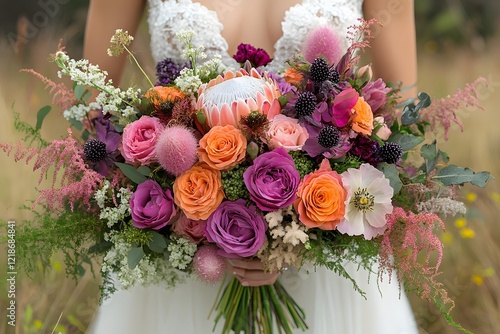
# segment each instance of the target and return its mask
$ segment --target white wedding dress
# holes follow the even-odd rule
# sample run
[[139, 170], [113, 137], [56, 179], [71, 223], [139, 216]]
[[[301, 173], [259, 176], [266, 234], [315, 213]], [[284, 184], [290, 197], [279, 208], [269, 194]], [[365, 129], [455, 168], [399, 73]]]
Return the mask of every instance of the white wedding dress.
[[[289, 270], [279, 278], [288, 291], [305, 310], [308, 333], [321, 334], [417, 334], [418, 330], [406, 296], [400, 292], [396, 279], [389, 285], [387, 276], [383, 283], [378, 283], [376, 274], [369, 276], [366, 270], [357, 270], [356, 264], [347, 264], [347, 270], [366, 293], [366, 300], [358, 293], [354, 291], [351, 282], [323, 268], [307, 271]], [[166, 333], [207, 334], [212, 333], [213, 321], [208, 315], [216, 298], [219, 286], [209, 286], [193, 278], [171, 290], [158, 287], [135, 287], [125, 291], [120, 290], [100, 307], [88, 332], [96, 334], [153, 334]], [[184, 61], [181, 55], [182, 46], [176, 41], [175, 34], [181, 30], [194, 30], [196, 34], [194, 45], [205, 45], [207, 55], [221, 54], [224, 64], [237, 66], [228, 53], [227, 44], [221, 34], [222, 26], [215, 13], [190, 0], [165, 1], [159, 0], [149, 0], [149, 21], [153, 56], [158, 61], [169, 57], [180, 62]], [[296, 5], [288, 10], [282, 23], [283, 35], [275, 45], [274, 59], [269, 67], [276, 71], [284, 61], [299, 50], [307, 32], [316, 26], [326, 24], [336, 28], [341, 36], [345, 36], [348, 27], [357, 23], [357, 18], [362, 16], [362, 0], [303, 0], [301, 4]], [[221, 322], [215, 332], [220, 333]]]

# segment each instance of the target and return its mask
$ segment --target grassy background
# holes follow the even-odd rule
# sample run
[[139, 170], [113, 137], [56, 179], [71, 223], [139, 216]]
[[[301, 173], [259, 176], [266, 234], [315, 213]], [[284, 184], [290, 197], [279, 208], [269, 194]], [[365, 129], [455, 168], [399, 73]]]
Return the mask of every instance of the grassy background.
[[[500, 133], [497, 129], [500, 119], [497, 107], [500, 103], [500, 71], [497, 58], [500, 53], [500, 40], [493, 38], [480, 47], [442, 47], [431, 41], [421, 45], [419, 59], [419, 87], [434, 97], [446, 96], [479, 76], [489, 79], [489, 86], [480, 88], [481, 101], [486, 109], [482, 111], [465, 111], [460, 114], [465, 126], [463, 134], [456, 126], [450, 134], [450, 140], [440, 148], [450, 154], [453, 163], [468, 166], [475, 170], [489, 170], [498, 178], [485, 189], [465, 188], [462, 193], [470, 209], [468, 215], [461, 219], [448, 221], [447, 233], [441, 237], [446, 245], [442, 279], [457, 305], [452, 314], [461, 324], [479, 334], [497, 333], [500, 326], [500, 279], [500, 230], [496, 227], [500, 213], [500, 160], [498, 154], [500, 147]], [[63, 333], [84, 333], [86, 327], [93, 317], [98, 301], [98, 281], [88, 272], [78, 284], [65, 278], [59, 255], [55, 256], [52, 265], [47, 274], [35, 273], [30, 279], [19, 272], [17, 279], [16, 297], [17, 307], [17, 325], [14, 331], [7, 325], [4, 311], [7, 305], [6, 280], [0, 280], [0, 333], [51, 333], [55, 328]], [[55, 51], [61, 35], [61, 31], [45, 30], [23, 46], [18, 54], [13, 51], [13, 47], [8, 41], [0, 40], [0, 52], [2, 59], [0, 70], [0, 142], [20, 140], [22, 136], [14, 131], [12, 109], [20, 113], [22, 119], [34, 123], [38, 108], [50, 103], [50, 98], [40, 82], [27, 73], [19, 73], [18, 69], [28, 67], [50, 77], [55, 77], [55, 66], [47, 62], [48, 54]], [[31, 172], [32, 166], [14, 162], [2, 154], [0, 178], [0, 219], [15, 219], [19, 225], [30, 214], [17, 209], [24, 201], [36, 198], [35, 186], [39, 176]], [[412, 298], [412, 306], [422, 333], [457, 333], [425, 302]], [[65, 134], [66, 123], [58, 113], [53, 111], [45, 121], [42, 131], [45, 139], [59, 138]], [[143, 26], [135, 45], [140, 60], [151, 74], [155, 67], [150, 58], [146, 30]], [[70, 27], [63, 32], [64, 41], [71, 41], [79, 36], [79, 30]], [[77, 47], [67, 49], [74, 58], [79, 58], [81, 50]], [[137, 75], [133, 72], [128, 72], [128, 80], [134, 80]], [[0, 261], [0, 272], [5, 273], [4, 262], [3, 257]]]

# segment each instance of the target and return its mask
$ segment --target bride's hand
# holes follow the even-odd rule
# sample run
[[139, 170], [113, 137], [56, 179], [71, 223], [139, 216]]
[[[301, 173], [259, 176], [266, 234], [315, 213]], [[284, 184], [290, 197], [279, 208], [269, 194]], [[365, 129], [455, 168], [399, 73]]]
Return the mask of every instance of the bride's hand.
[[232, 274], [238, 279], [243, 286], [254, 286], [252, 287], [267, 285], [271, 285], [275, 283], [280, 274], [279, 272], [269, 272], [264, 270], [262, 263], [260, 259], [248, 259], [238, 258], [236, 259], [227, 259], [230, 268], [229, 269]]

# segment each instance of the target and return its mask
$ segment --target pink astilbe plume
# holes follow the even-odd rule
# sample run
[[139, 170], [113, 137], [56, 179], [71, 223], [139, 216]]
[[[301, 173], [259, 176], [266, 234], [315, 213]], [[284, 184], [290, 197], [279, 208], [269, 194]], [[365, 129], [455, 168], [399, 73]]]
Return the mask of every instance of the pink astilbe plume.
[[329, 65], [337, 64], [342, 55], [341, 38], [335, 30], [328, 26], [320, 26], [313, 30], [307, 35], [302, 48], [302, 52], [306, 60], [311, 63], [318, 57], [323, 56], [327, 61]]
[[[443, 231], [445, 228], [444, 223], [436, 214], [426, 213], [415, 214], [411, 211], [407, 212], [400, 207], [396, 207], [391, 214], [387, 216], [387, 230], [383, 235], [380, 253], [380, 262], [382, 269], [390, 274], [397, 267], [397, 272], [398, 281], [416, 289], [417, 294], [421, 297], [428, 300], [437, 300], [444, 305], [454, 305], [452, 300], [448, 296], [442, 283], [436, 281], [443, 254], [443, 245], [434, 231], [437, 224]], [[437, 252], [437, 260], [431, 262], [431, 256]], [[423, 260], [418, 255], [424, 255]]]
[[52, 97], [52, 103], [56, 105], [63, 111], [67, 109], [72, 106], [76, 102], [74, 92], [66, 87], [63, 83], [56, 83], [50, 79], [46, 77], [32, 69], [22, 69], [19, 71], [30, 73], [41, 80], [45, 85], [45, 89], [48, 89]]
[[436, 100], [427, 108], [420, 111], [421, 119], [430, 123], [431, 125], [431, 129], [436, 133], [442, 128], [444, 128], [444, 137], [446, 141], [448, 138], [448, 133], [450, 128], [453, 123], [457, 124], [463, 132], [463, 124], [458, 117], [459, 111], [466, 112], [466, 109], [479, 109], [484, 110], [479, 101], [478, 89], [487, 85], [487, 79], [480, 77], [473, 82], [466, 85], [463, 89], [459, 89], [454, 95]]
[[375, 37], [372, 35], [371, 26], [379, 23], [376, 19], [364, 20], [362, 17], [357, 20], [361, 23], [358, 25], [354, 25], [349, 27], [347, 40], [348, 38], [350, 45], [346, 53], [352, 57], [349, 60], [350, 66], [351, 68], [358, 64], [358, 62], [361, 56], [358, 51], [358, 50], [364, 53], [367, 50], [365, 49], [370, 47], [370, 40]]
[[[69, 204], [72, 211], [76, 204], [80, 203], [90, 208], [91, 204], [90, 202], [95, 192], [101, 185], [103, 178], [100, 174], [88, 168], [84, 162], [82, 149], [78, 142], [72, 137], [72, 131], [68, 129], [68, 137], [63, 140], [53, 140], [48, 147], [41, 148], [25, 147], [19, 143], [15, 144], [8, 144], [0, 143], [0, 149], [9, 155], [15, 150], [14, 157], [16, 162], [22, 160], [28, 163], [33, 159], [35, 159], [33, 170], [40, 172], [39, 184], [43, 181], [44, 177], [49, 173], [49, 169], [53, 169], [52, 174], [52, 183], [50, 189], [45, 189], [40, 191], [40, 195], [33, 205], [43, 204], [50, 210], [59, 210], [63, 208], [65, 204]], [[60, 178], [59, 182], [56, 180]]]

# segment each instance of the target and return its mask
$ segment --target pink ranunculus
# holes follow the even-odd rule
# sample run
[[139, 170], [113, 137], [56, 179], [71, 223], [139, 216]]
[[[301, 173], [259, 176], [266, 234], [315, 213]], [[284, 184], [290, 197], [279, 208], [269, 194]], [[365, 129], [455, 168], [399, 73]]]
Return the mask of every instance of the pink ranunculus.
[[181, 214], [178, 220], [173, 223], [172, 227], [172, 231], [179, 235], [187, 238], [193, 243], [198, 244], [206, 239], [204, 235], [205, 228], [206, 222], [205, 220], [193, 220], [186, 217], [185, 214]]
[[334, 98], [333, 115], [333, 122], [336, 126], [341, 127], [346, 126], [350, 119], [352, 114], [352, 110], [358, 101], [359, 95], [354, 88], [348, 88], [340, 93]]
[[155, 148], [158, 138], [164, 129], [164, 125], [156, 118], [147, 116], [143, 116], [138, 120], [127, 125], [123, 131], [121, 152], [128, 163], [139, 163], [142, 165], [147, 165], [158, 160], [156, 159]]
[[374, 113], [380, 108], [387, 102], [387, 94], [391, 89], [387, 87], [384, 81], [380, 78], [373, 82], [370, 82], [362, 88], [362, 95], [367, 103], [369, 104], [371, 108]]
[[379, 127], [378, 128], [377, 132], [375, 134], [382, 140], [387, 140], [390, 136], [392, 132], [391, 131], [385, 122], [384, 117], [380, 116], [374, 118], [374, 122], [375, 128]]
[[269, 146], [272, 148], [276, 148], [281, 147], [288, 151], [295, 151], [300, 150], [309, 137], [308, 131], [299, 124], [297, 119], [291, 118], [281, 114], [274, 117], [270, 124], [267, 134], [269, 141]]

